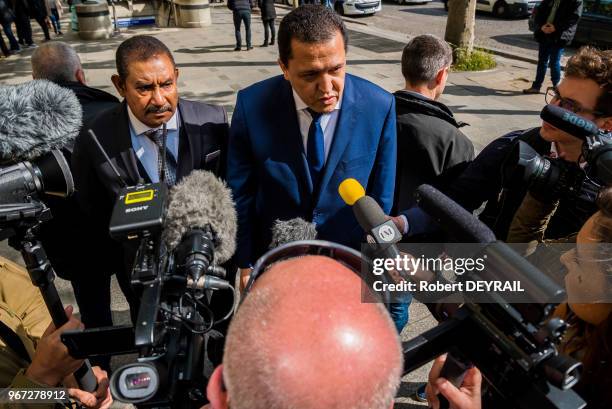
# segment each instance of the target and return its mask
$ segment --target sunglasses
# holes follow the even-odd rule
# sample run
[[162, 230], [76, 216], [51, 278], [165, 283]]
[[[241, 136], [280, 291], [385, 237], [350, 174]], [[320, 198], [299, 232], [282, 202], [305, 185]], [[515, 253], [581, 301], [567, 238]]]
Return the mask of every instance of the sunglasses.
[[548, 105], [558, 101], [558, 105], [562, 108], [570, 111], [577, 114], [590, 114], [597, 117], [605, 114], [600, 111], [583, 108], [579, 103], [573, 100], [562, 97], [558, 91], [556, 87], [548, 87], [545, 96], [545, 101]]

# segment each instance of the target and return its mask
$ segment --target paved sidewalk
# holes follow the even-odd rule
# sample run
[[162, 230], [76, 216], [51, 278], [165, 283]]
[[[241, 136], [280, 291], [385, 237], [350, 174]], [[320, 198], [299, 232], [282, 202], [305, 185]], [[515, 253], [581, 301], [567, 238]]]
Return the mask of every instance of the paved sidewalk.
[[[224, 105], [231, 116], [237, 91], [253, 83], [281, 73], [277, 63], [277, 49], [273, 47], [262, 48], [257, 46], [263, 41], [263, 27], [259, 15], [253, 15], [252, 23], [254, 51], [233, 52], [234, 40], [231, 13], [224, 7], [212, 7], [213, 26], [201, 29], [156, 28], [152, 27], [124, 30], [120, 37], [102, 41], [84, 42], [74, 33], [68, 32], [60, 39], [73, 45], [81, 57], [89, 85], [116, 94], [109, 77], [115, 72], [114, 52], [120, 42], [134, 34], [151, 34], [165, 42], [173, 53], [180, 70], [179, 89], [182, 97]], [[473, 141], [478, 150], [495, 138], [509, 131], [539, 125], [538, 113], [544, 104], [543, 96], [524, 96], [520, 90], [529, 86], [535, 71], [535, 65], [498, 57], [499, 67], [489, 72], [473, 73], [452, 73], [442, 101], [451, 107], [459, 119], [472, 125], [463, 130]], [[403, 35], [379, 30], [359, 24], [346, 22], [351, 37], [348, 58], [348, 72], [364, 77], [392, 92], [403, 87], [400, 65], [401, 49], [408, 39]], [[31, 80], [30, 58], [32, 50], [25, 50], [21, 54], [0, 60], [0, 84], [15, 84]], [[403, 338], [407, 340], [433, 326], [435, 322], [423, 305], [414, 304], [411, 310], [411, 322], [404, 331]], [[419, 382], [425, 381], [428, 368], [423, 368], [404, 378], [396, 408], [407, 409], [423, 407], [408, 398]], [[127, 307], [115, 284], [113, 308], [118, 319], [125, 320], [127, 316]], [[74, 303], [69, 285], [58, 279], [65, 301]], [[41, 41], [40, 29], [33, 25], [37, 42]], [[5, 241], [0, 246], [0, 253], [7, 254]], [[286, 13], [286, 9], [278, 8], [279, 18]], [[69, 23], [64, 19], [64, 27]]]
[[[254, 50], [234, 52], [233, 26], [230, 13], [225, 7], [212, 7], [213, 25], [205, 29], [145, 28], [124, 30], [120, 37], [102, 41], [84, 42], [72, 31], [59, 38], [70, 42], [80, 54], [90, 85], [115, 93], [109, 77], [115, 72], [114, 51], [121, 41], [133, 34], [152, 34], [165, 42], [173, 52], [180, 70], [179, 87], [182, 96], [224, 105], [231, 115], [238, 90], [258, 81], [280, 73], [277, 63], [277, 47], [258, 48], [263, 40], [263, 27], [259, 15], [253, 15], [252, 23]], [[508, 131], [538, 125], [537, 115], [544, 104], [543, 96], [523, 96], [520, 90], [529, 86], [535, 72], [535, 66], [525, 62], [498, 57], [499, 66], [494, 71], [475, 73], [452, 73], [442, 101], [450, 106], [457, 114], [457, 118], [472, 125], [465, 130], [479, 149], [494, 138]], [[407, 36], [358, 24], [347, 22], [350, 38], [348, 60], [348, 72], [364, 77], [392, 92], [404, 86], [399, 64], [403, 45], [408, 41]], [[20, 83], [30, 79], [30, 50], [25, 50], [21, 54], [0, 60], [0, 83]], [[279, 19], [288, 10], [278, 7]], [[38, 28], [33, 26], [39, 40]]]

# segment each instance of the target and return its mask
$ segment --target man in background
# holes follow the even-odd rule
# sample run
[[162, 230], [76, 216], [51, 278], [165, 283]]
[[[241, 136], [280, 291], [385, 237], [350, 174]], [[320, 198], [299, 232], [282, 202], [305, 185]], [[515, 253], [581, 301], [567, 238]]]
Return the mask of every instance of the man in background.
[[575, 36], [578, 21], [581, 17], [583, 5], [581, 0], [543, 0], [537, 7], [535, 14], [534, 36], [538, 44], [538, 60], [536, 77], [531, 87], [522, 91], [526, 94], [539, 94], [546, 75], [546, 70], [550, 64], [551, 79], [553, 87], [557, 87], [561, 79], [561, 60], [565, 46], [569, 45]]
[[64, 42], [54, 41], [39, 46], [33, 53], [31, 58], [32, 72], [33, 79], [45, 79], [72, 90], [81, 104], [83, 111], [83, 120], [84, 128], [98, 114], [107, 109], [115, 107], [119, 104], [119, 100], [114, 96], [102, 90], [90, 87], [87, 84], [85, 73], [78, 55], [71, 45]]

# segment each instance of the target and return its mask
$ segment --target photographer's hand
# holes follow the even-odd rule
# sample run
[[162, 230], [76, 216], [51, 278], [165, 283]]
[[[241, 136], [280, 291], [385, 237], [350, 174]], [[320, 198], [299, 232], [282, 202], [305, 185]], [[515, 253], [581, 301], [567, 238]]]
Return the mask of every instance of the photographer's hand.
[[61, 333], [68, 330], [82, 329], [83, 325], [79, 320], [72, 316], [73, 309], [72, 306], [67, 306], [65, 310], [69, 321], [58, 329], [51, 323], [38, 343], [32, 362], [26, 371], [25, 376], [38, 383], [56, 387], [67, 376], [71, 374], [81, 366], [84, 361], [72, 358], [69, 354], [66, 346], [61, 342], [60, 337]]
[[429, 381], [426, 388], [426, 392], [428, 403], [433, 409], [438, 409], [440, 405], [437, 394], [441, 393], [448, 401], [451, 409], [481, 409], [481, 392], [482, 376], [479, 370], [474, 367], [469, 369], [466, 373], [461, 387], [457, 388], [446, 379], [439, 376], [446, 359], [446, 355], [442, 355], [435, 360], [429, 375]]
[[113, 401], [110, 391], [107, 373], [99, 367], [95, 365], [92, 369], [97, 382], [97, 389], [92, 393], [79, 389], [76, 380], [73, 375], [71, 375], [65, 379], [63, 383], [68, 389], [68, 393], [70, 397], [80, 402], [85, 408], [100, 409], [109, 409]]

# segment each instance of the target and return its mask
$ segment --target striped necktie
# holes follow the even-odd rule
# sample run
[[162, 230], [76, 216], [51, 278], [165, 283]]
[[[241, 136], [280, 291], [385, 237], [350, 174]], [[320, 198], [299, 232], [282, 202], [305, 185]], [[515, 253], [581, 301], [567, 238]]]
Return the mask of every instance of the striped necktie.
[[156, 129], [151, 129], [144, 134], [153, 141], [157, 146], [159, 150], [158, 157], [158, 170], [159, 180], [165, 182], [169, 186], [173, 186], [176, 182], [176, 174], [177, 164], [175, 158], [170, 152], [167, 145], [165, 151], [165, 170], [164, 175], [161, 175], [162, 161], [163, 138], [163, 130], [160, 128]]

